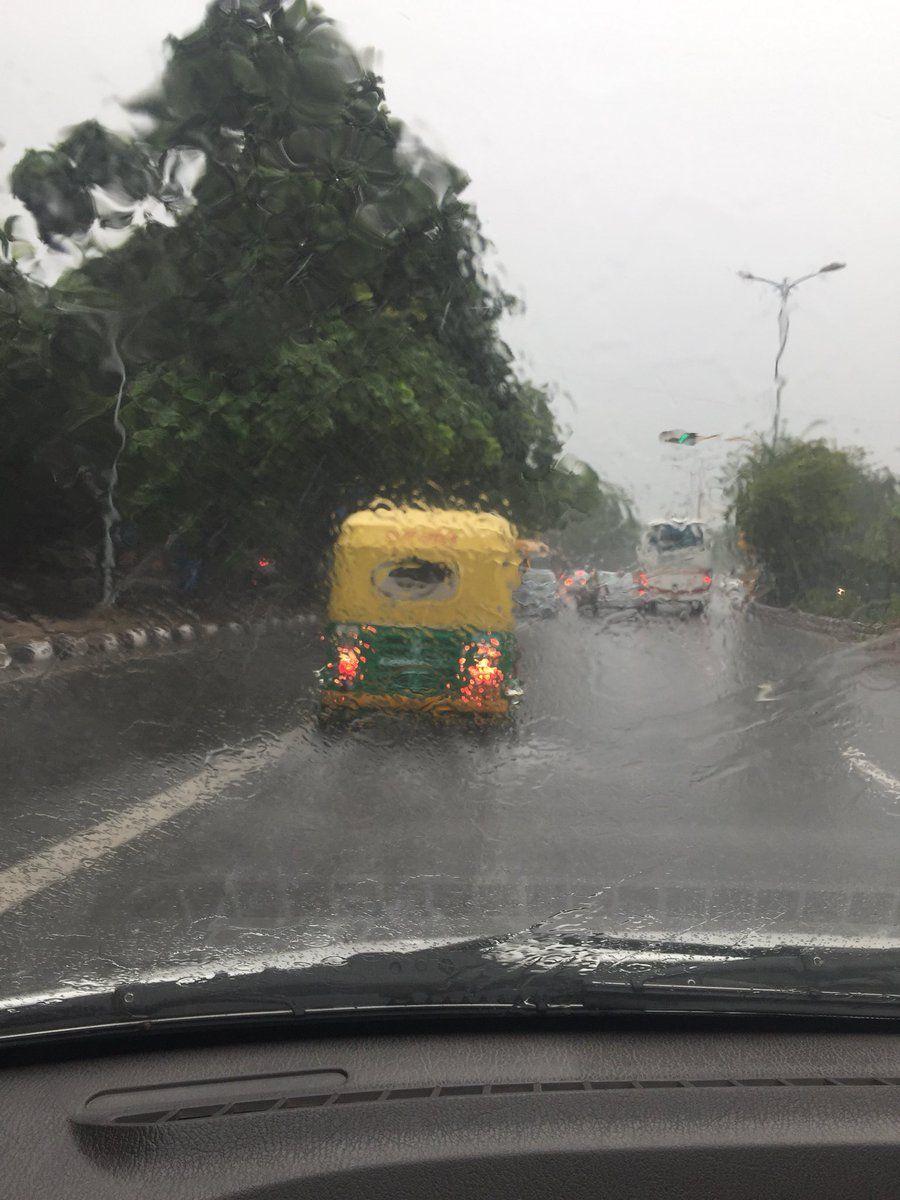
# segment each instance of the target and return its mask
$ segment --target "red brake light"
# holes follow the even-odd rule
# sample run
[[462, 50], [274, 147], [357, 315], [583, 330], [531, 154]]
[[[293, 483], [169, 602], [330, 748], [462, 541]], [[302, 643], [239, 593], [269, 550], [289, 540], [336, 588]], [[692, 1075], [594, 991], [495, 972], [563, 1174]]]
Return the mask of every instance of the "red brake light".
[[467, 702], [477, 705], [498, 696], [505, 676], [499, 664], [501, 653], [498, 638], [487, 638], [477, 642], [474, 648], [474, 658], [466, 667], [464, 658], [460, 660], [464, 668], [464, 676], [466, 681], [460, 690], [461, 698]]
[[360, 661], [360, 650], [355, 646], [337, 646], [337, 680], [348, 685], [354, 682], [358, 674]]
[[268, 567], [271, 563], [271, 561], [265, 558], [260, 558], [258, 561], [258, 567], [263, 568]]
[[711, 582], [712, 578], [710, 574], [706, 574], [704, 577], [704, 582], [707, 586], [711, 584]]

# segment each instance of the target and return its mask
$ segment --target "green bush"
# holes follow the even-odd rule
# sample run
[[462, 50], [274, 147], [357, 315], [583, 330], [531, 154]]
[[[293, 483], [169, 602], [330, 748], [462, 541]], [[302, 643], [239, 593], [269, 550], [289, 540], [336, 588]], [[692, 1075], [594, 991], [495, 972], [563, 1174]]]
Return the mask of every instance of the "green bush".
[[763, 444], [733, 461], [728, 488], [730, 499], [729, 518], [734, 527], [736, 541], [741, 533], [764, 576], [768, 597], [774, 604], [793, 605], [825, 615], [848, 616], [865, 605], [888, 604], [900, 591], [900, 493], [897, 480], [888, 470], [872, 468], [861, 449], [833, 447], [820, 440], [782, 439], [776, 448]]
[[[816, 588], [801, 594], [794, 602], [795, 606], [803, 611], [830, 617], [862, 619], [856, 616], [864, 606], [858, 593], [848, 590], [840, 592], [835, 589]], [[875, 604], [884, 607], [885, 602], [875, 602]]]

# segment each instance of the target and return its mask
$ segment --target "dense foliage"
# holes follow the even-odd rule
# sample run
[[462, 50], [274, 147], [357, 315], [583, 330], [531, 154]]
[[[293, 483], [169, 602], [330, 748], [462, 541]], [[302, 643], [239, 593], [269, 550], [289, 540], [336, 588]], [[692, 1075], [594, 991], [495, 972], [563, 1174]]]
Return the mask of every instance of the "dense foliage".
[[[302, 568], [319, 560], [334, 514], [382, 494], [506, 506], [527, 532], [562, 527], [576, 520], [628, 522], [631, 515], [591, 471], [566, 463], [547, 391], [518, 378], [498, 322], [515, 304], [483, 272], [484, 243], [474, 209], [460, 197], [467, 181], [458, 169], [419, 146], [387, 111], [380, 80], [364, 67], [322, 14], [301, 0], [217, 0], [195, 33], [171, 42], [167, 66], [159, 87], [133, 104], [149, 131], [142, 140], [119, 138], [92, 121], [75, 127], [53, 151], [27, 153], [12, 173], [12, 187], [33, 214], [45, 243], [82, 255], [81, 265], [45, 291], [25, 281], [10, 264], [2, 267], [2, 402], [10, 435], [3, 449], [3, 481], [18, 480], [2, 549], [7, 557], [30, 555], [46, 545], [97, 544], [103, 495], [120, 440], [111, 417], [124, 371], [121, 415], [126, 435], [115, 505], [148, 546], [176, 532], [210, 562], [234, 563], [248, 546], [265, 546]], [[105, 250], [106, 238], [133, 229], [119, 249]]]
[[777, 604], [793, 604], [829, 615], [892, 616], [900, 599], [900, 492], [897, 479], [888, 471], [872, 469], [861, 450], [835, 448], [822, 441], [783, 440], [774, 448], [762, 444], [736, 465], [731, 485], [731, 516], [737, 529], [742, 531], [762, 566], [768, 597]]

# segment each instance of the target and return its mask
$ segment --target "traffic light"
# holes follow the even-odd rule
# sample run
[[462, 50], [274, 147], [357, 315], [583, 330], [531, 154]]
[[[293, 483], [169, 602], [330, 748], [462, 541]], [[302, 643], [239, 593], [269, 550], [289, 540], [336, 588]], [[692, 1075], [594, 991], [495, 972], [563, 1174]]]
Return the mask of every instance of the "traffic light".
[[660, 433], [659, 438], [660, 441], [674, 444], [691, 446], [695, 445], [699, 438], [698, 434], [681, 430], [669, 430]]
[[658, 435], [661, 442], [681, 445], [694, 446], [701, 441], [710, 440], [719, 437], [719, 434], [707, 435], [703, 435], [693, 432], [678, 429], [664, 431]]

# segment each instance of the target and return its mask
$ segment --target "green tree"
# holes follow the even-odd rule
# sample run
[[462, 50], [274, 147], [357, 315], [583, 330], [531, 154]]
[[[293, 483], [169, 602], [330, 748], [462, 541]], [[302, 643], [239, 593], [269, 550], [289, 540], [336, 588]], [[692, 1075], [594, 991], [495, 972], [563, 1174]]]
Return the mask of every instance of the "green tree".
[[[276, 552], [316, 561], [336, 510], [380, 495], [445, 497], [508, 508], [529, 531], [563, 524], [603, 508], [606, 493], [595, 473], [566, 462], [548, 392], [518, 377], [498, 324], [515, 303], [483, 272], [484, 241], [475, 211], [461, 196], [468, 180], [457, 168], [413, 142], [387, 110], [381, 80], [365, 69], [320, 11], [299, 0], [236, 0], [212, 5], [196, 31], [171, 42], [161, 83], [132, 105], [151, 121], [144, 140], [121, 139], [91, 121], [74, 128], [53, 151], [26, 154], [13, 173], [13, 188], [34, 215], [47, 242], [84, 249], [85, 259], [42, 298], [28, 297], [29, 312], [51, 331], [20, 345], [19, 373], [43, 379], [54, 399], [37, 422], [28, 420], [28, 383], [12, 382], [17, 396], [1, 403], [20, 404], [32, 444], [19, 449], [34, 465], [62, 459], [80, 481], [104, 481], [116, 447], [111, 420], [118, 382], [108, 364], [122, 362], [127, 376], [122, 415], [128, 434], [120, 465], [118, 508], [152, 540], [178, 529], [227, 561], [262, 539]], [[120, 249], [98, 255], [91, 250], [102, 226], [135, 229]], [[73, 524], [62, 497], [55, 495], [49, 520], [63, 537]]]
[[81, 436], [84, 426], [107, 410], [115, 393], [114, 376], [108, 368], [109, 347], [104, 317], [89, 313], [76, 322], [61, 309], [54, 294], [29, 282], [11, 263], [0, 261], [0, 404], [4, 433], [0, 446], [0, 478], [4, 500], [4, 518], [0, 528], [0, 557], [7, 568], [20, 566], [24, 557], [52, 556], [58, 550], [65, 552], [82, 541], [96, 543], [100, 534], [98, 498], [105, 486], [102, 465], [112, 457], [112, 440], [106, 424], [90, 430], [86, 440]]
[[805, 598], [816, 608], [828, 600], [833, 608], [846, 611], [869, 601], [887, 602], [900, 585], [900, 557], [897, 552], [900, 530], [900, 496], [897, 479], [888, 471], [872, 469], [862, 450], [836, 448], [820, 440], [782, 439], [776, 448], [761, 445], [735, 464], [730, 485], [730, 520], [744, 533], [765, 571], [769, 596], [778, 604], [803, 603]]

